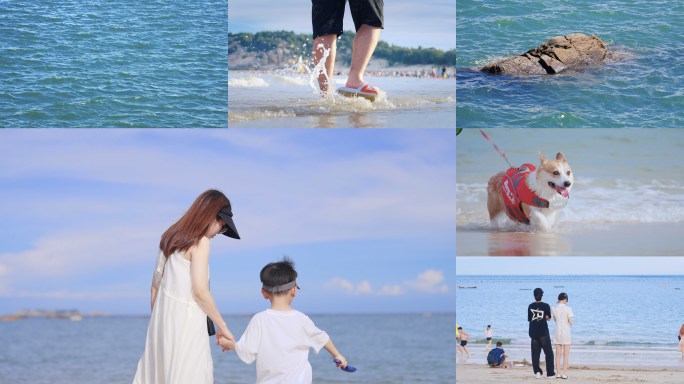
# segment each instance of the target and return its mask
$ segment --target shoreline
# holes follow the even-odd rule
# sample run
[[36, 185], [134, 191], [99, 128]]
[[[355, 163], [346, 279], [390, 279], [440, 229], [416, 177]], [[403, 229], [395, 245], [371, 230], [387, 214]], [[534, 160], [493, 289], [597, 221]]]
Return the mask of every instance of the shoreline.
[[496, 231], [485, 228], [470, 228], [466, 225], [456, 225], [457, 256], [681, 256], [684, 252], [684, 240], [680, 237], [684, 230], [684, 223], [642, 223], [628, 224], [592, 224], [566, 232], [562, 231], [555, 233], [513, 232]]
[[[588, 365], [570, 366], [568, 372], [568, 379], [577, 384], [626, 382], [627, 383], [648, 383], [671, 384], [681, 383], [684, 370], [684, 361], [681, 366], [670, 368], [642, 368], [622, 367], [614, 365]], [[490, 368], [485, 364], [465, 364], [461, 362], [456, 362], [456, 383], [467, 383], [490, 384], [509, 383], [513, 384], [520, 383], [526, 383], [536, 379], [530, 366], [516, 366], [512, 368]]]

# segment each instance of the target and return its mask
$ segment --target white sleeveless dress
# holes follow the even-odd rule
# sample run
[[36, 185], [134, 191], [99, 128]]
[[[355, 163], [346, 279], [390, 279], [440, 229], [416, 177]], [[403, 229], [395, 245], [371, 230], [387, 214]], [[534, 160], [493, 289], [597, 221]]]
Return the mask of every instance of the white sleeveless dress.
[[158, 289], [148, 328], [145, 350], [138, 364], [133, 384], [189, 384], [213, 384], [213, 363], [210, 348], [210, 339], [207, 332], [206, 314], [199, 308], [192, 295], [190, 268], [190, 261], [184, 259], [178, 251], [167, 258], [160, 251], [153, 280]]
[[574, 316], [572, 309], [565, 304], [559, 303], [552, 308], [552, 314], [555, 321], [555, 327], [552, 339], [552, 344], [571, 345], [571, 325], [568, 320]]

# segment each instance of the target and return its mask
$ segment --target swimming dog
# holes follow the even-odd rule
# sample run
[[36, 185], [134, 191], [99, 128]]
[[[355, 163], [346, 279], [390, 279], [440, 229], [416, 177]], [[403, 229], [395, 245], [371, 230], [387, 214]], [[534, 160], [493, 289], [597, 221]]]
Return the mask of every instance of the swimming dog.
[[548, 232], [556, 223], [559, 211], [567, 205], [574, 180], [572, 171], [563, 154], [559, 152], [554, 160], [547, 159], [540, 153], [540, 165], [537, 169], [531, 163], [524, 164], [518, 168], [510, 168], [491, 177], [488, 183], [488, 200], [487, 204], [490, 218], [493, 224], [500, 214], [505, 212], [510, 220], [528, 225], [536, 229]]

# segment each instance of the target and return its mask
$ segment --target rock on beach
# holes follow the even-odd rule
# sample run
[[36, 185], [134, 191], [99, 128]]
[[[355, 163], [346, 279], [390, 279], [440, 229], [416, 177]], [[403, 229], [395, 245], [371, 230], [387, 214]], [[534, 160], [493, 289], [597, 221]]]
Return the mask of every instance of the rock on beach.
[[581, 33], [574, 33], [564, 36], [553, 37], [541, 45], [524, 53], [483, 67], [481, 71], [494, 74], [528, 75], [535, 74], [556, 74], [565, 70], [581, 68], [603, 64], [608, 52], [606, 44], [600, 39], [594, 35], [587, 36]]

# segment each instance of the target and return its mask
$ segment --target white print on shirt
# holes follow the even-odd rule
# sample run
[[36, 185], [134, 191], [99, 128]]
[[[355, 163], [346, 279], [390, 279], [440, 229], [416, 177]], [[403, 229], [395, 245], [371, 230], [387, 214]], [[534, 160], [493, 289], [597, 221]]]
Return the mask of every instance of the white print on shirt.
[[544, 312], [545, 311], [541, 310], [530, 309], [530, 310], [532, 313], [532, 317], [531, 321], [535, 321], [544, 319], [543, 318]]

